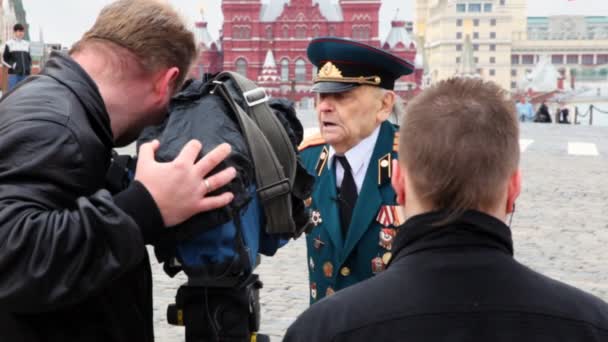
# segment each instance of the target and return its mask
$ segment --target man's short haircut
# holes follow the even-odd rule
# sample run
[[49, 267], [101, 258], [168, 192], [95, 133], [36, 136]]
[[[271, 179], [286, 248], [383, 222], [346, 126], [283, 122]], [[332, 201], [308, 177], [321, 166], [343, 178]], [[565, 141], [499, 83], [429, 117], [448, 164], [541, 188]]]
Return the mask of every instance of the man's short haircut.
[[163, 68], [176, 67], [181, 71], [176, 83], [176, 91], [180, 87], [188, 73], [191, 65], [197, 56], [197, 49], [193, 33], [187, 27], [180, 15], [167, 3], [156, 0], [118, 0], [103, 8], [93, 26], [74, 46], [71, 51], [72, 54], [78, 52], [88, 45], [102, 44], [109, 45], [109, 53], [115, 52], [120, 54], [120, 48], [124, 48], [131, 54], [137, 57], [141, 66], [145, 71], [154, 72]]
[[13, 27], [13, 31], [15, 32], [20, 31], [25, 31], [25, 30], [24, 26], [20, 23], [16, 23]]
[[497, 206], [509, 178], [518, 168], [520, 152], [519, 147], [519, 127], [514, 103], [507, 92], [494, 83], [471, 78], [452, 78], [438, 83], [416, 97], [408, 104], [401, 128], [399, 154], [402, 164], [406, 166], [414, 190], [421, 198], [424, 203], [432, 205], [434, 210], [445, 210], [447, 217], [442, 223], [447, 223], [469, 209], [488, 210]]

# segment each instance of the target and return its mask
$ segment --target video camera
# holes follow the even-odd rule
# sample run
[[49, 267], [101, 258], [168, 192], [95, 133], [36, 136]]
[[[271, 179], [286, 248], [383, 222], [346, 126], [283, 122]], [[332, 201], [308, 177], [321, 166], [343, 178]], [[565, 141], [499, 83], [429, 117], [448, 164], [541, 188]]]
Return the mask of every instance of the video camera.
[[173, 276], [182, 270], [188, 277], [188, 282], [179, 288], [174, 305], [169, 306], [167, 313], [169, 324], [186, 326], [186, 341], [249, 341], [254, 337], [259, 341], [263, 340], [258, 333], [260, 321], [259, 291], [263, 284], [253, 272], [260, 261], [259, 254], [272, 255], [291, 238], [296, 238], [311, 227], [304, 200], [309, 198], [314, 179], [302, 166], [297, 155], [297, 148], [303, 137], [303, 129], [289, 100], [269, 99], [263, 89], [236, 73], [225, 72], [203, 81], [192, 80], [171, 100], [168, 118], [160, 125], [146, 129], [138, 140], [138, 145], [156, 139], [161, 143], [156, 155], [157, 161], [172, 161], [188, 141], [198, 138], [203, 144], [201, 157], [220, 144], [226, 142], [232, 146], [231, 154], [212, 174], [230, 166], [237, 168], [237, 176], [231, 183], [215, 192], [231, 191], [235, 196], [231, 204], [223, 208], [199, 214], [182, 224], [166, 231], [155, 248], [155, 253], [166, 273]]

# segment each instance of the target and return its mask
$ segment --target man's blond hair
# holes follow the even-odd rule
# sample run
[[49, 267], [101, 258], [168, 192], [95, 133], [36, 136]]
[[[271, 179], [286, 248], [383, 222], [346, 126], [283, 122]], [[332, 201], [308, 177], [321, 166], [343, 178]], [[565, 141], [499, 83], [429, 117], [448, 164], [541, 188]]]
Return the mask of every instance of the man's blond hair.
[[468, 209], [486, 210], [493, 209], [498, 205], [502, 195], [502, 190], [511, 175], [517, 170], [519, 162], [519, 128], [514, 102], [507, 92], [494, 83], [477, 79], [453, 78], [438, 83], [413, 99], [406, 108], [405, 119], [401, 127], [399, 157], [401, 161], [406, 167], [413, 184], [413, 188], [423, 201], [437, 210], [446, 210], [448, 215], [445, 222], [455, 218]]
[[[103, 8], [93, 26], [73, 47], [71, 53], [76, 53], [88, 46], [103, 46], [98, 51], [107, 55], [114, 55], [120, 65], [129, 66], [124, 57], [135, 56], [139, 65], [144, 71], [151, 72], [157, 71], [163, 68], [177, 67], [180, 72], [175, 88], [179, 88], [187, 75], [191, 65], [197, 55], [197, 50], [194, 36], [178, 13], [167, 2], [156, 0], [118, 0]], [[132, 70], [114, 70], [119, 72], [123, 71], [127, 73]]]

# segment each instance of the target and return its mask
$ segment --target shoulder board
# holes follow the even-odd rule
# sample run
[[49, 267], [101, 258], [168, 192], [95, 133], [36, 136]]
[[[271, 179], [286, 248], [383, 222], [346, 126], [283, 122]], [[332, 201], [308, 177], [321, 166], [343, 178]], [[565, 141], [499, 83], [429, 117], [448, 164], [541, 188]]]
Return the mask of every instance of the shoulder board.
[[304, 139], [303, 141], [300, 145], [298, 149], [300, 151], [302, 151], [307, 148], [325, 144], [325, 141], [321, 135], [321, 133], [316, 133]]
[[393, 148], [393, 152], [398, 152], [399, 146], [399, 140], [400, 134], [398, 130], [394, 135]]

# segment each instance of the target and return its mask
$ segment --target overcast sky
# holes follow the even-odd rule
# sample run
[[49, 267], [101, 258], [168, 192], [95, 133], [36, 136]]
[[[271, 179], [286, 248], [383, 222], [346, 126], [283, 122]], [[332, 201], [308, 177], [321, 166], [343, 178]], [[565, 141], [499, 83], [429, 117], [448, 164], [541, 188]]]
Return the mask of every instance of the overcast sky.
[[[70, 45], [78, 39], [94, 22], [96, 16], [101, 8], [112, 0], [22, 0], [27, 13], [27, 19], [30, 24], [30, 35], [32, 40], [38, 40], [40, 29], [42, 27], [45, 43], [59, 43]], [[562, 15], [568, 14], [608, 16], [608, 0], [528, 0], [528, 16]], [[200, 9], [204, 6], [212, 37], [217, 38], [222, 19], [220, 5], [222, 0], [169, 0], [191, 24], [200, 18]], [[399, 8], [399, 18], [413, 20], [414, 0], [383, 0], [380, 14], [381, 24], [380, 30], [381, 38], [386, 35], [390, 26], [390, 21], [394, 18], [397, 8]], [[337, 1], [335, 0], [320, 0], [324, 1]]]

